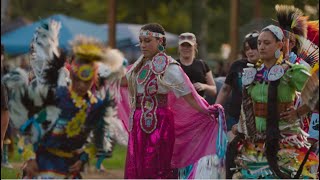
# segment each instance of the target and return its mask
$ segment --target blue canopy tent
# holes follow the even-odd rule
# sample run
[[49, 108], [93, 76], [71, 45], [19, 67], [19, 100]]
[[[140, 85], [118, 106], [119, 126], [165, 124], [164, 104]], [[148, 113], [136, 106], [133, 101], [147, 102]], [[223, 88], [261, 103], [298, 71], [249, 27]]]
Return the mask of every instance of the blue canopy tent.
[[[138, 24], [118, 23], [117, 23], [116, 27], [116, 31], [117, 47], [121, 49], [124, 48], [137, 45], [139, 42], [139, 32], [141, 28], [143, 25]], [[178, 45], [178, 36], [174, 34], [166, 32], [167, 46], [168, 47], [177, 47]], [[105, 32], [108, 32], [108, 25], [104, 24], [105, 25], [101, 25], [101, 26]]]
[[66, 50], [69, 45], [69, 41], [73, 39], [75, 35], [81, 34], [94, 37], [104, 42], [106, 41], [107, 32], [102, 29], [99, 25], [70, 17], [64, 15], [58, 14], [59, 15], [54, 15], [47, 18], [31, 24], [17, 29], [13, 31], [6, 33], [1, 36], [1, 43], [5, 46], [5, 50], [7, 54], [12, 55], [18, 55], [28, 53], [30, 49], [29, 49], [32, 38], [35, 31], [37, 27], [39, 27], [42, 21], [48, 21], [51, 19], [61, 22], [61, 29], [59, 35], [59, 43], [61, 48]]
[[[34, 33], [37, 27], [39, 27], [43, 21], [48, 21], [51, 19], [61, 22], [61, 29], [59, 35], [59, 47], [68, 51], [70, 39], [71, 41], [76, 35], [81, 34], [88, 36], [94, 37], [105, 43], [109, 42], [108, 41], [108, 25], [100, 25], [66, 16], [65, 15], [57, 14], [42, 20], [17, 29], [13, 31], [6, 33], [1, 36], [1, 43], [4, 45], [6, 53], [14, 56], [28, 53], [30, 49], [30, 44]], [[139, 31], [142, 26], [143, 25], [135, 24], [118, 23], [116, 26], [116, 36], [117, 48], [124, 52], [129, 59], [134, 59], [140, 54], [139, 49], [140, 48], [136, 46], [139, 41], [138, 37], [139, 35]], [[176, 47], [178, 44], [178, 36], [171, 33], [166, 33], [167, 41], [167, 47]]]
[[[141, 54], [140, 52], [140, 48], [137, 46], [139, 42], [139, 32], [141, 28], [144, 25], [138, 24], [118, 23], [117, 22], [116, 29], [116, 34], [117, 48], [118, 48], [124, 53], [126, 57], [129, 61], [129, 63], [133, 63]], [[166, 32], [167, 47], [177, 47], [178, 45], [178, 36], [174, 34]], [[108, 32], [109, 27], [105, 24], [104, 24], [100, 27], [104, 30], [102, 31]], [[108, 39], [105, 40], [108, 41]]]

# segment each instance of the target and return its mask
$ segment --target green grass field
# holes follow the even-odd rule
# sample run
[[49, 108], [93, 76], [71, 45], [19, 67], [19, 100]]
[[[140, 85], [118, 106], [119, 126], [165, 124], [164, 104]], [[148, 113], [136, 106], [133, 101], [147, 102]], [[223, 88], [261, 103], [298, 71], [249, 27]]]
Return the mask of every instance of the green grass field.
[[[117, 145], [116, 145], [114, 149], [112, 157], [109, 159], [104, 160], [103, 164], [106, 169], [124, 169], [126, 156], [127, 148], [123, 146]], [[96, 161], [96, 159], [91, 162], [90, 163], [90, 164], [95, 165]]]
[[15, 179], [19, 178], [19, 176], [20, 170], [14, 169], [10, 169], [1, 167], [1, 179]]
[[[108, 159], [104, 160], [103, 164], [106, 169], [117, 169], [119, 170], [124, 169], [126, 154], [126, 149], [128, 148], [118, 145], [116, 145], [114, 149], [112, 157]], [[13, 169], [3, 168], [1, 166], [1, 179], [16, 179], [20, 177], [16, 175], [21, 175], [21, 170], [18, 168]], [[13, 155], [14, 156], [9, 159], [9, 162], [16, 163], [23, 163], [21, 160], [21, 158], [17, 151], [17, 148], [15, 148], [15, 151]], [[90, 163], [90, 165], [94, 166], [96, 162], [96, 160], [91, 160]]]

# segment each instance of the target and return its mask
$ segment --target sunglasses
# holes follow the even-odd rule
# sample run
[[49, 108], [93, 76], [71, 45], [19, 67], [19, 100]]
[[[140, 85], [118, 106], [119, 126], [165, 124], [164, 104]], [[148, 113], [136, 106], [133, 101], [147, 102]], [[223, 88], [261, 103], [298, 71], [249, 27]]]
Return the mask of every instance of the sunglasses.
[[250, 33], [245, 36], [245, 38], [254, 38], [259, 36], [259, 33], [255, 33], [257, 32], [253, 33]]
[[179, 40], [193, 40], [194, 42], [195, 38], [193, 36], [189, 35], [185, 36], [186, 35], [180, 35], [179, 38]]

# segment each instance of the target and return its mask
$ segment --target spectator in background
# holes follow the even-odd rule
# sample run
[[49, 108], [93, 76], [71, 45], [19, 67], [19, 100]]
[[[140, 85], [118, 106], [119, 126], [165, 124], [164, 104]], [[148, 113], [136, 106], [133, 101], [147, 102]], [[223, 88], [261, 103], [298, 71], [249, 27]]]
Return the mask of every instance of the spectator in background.
[[214, 77], [219, 77], [224, 76], [226, 75], [225, 71], [227, 64], [223, 63], [225, 62], [221, 60], [217, 61], [216, 61], [213, 74], [214, 74]]
[[[227, 131], [229, 131], [228, 135], [232, 137], [231, 129], [233, 125], [238, 123], [239, 119], [242, 99], [242, 80], [241, 82], [242, 76], [243, 68], [247, 67], [247, 63], [251, 63], [255, 64], [258, 60], [259, 54], [257, 47], [257, 39], [259, 35], [259, 31], [253, 31], [245, 36], [243, 43], [243, 59], [237, 60], [232, 64], [228, 74], [220, 92], [219, 93], [216, 102], [218, 104], [223, 104], [229, 96], [232, 90], [232, 100], [229, 108], [225, 107], [227, 124]], [[233, 138], [229, 137], [229, 141]]]
[[180, 34], [179, 39], [179, 59], [177, 59], [185, 73], [186, 73], [196, 90], [197, 90], [198, 94], [204, 97], [206, 93], [211, 96], [216, 96], [217, 92], [216, 86], [213, 78], [212, 71], [210, 70], [208, 65], [204, 61], [200, 59], [196, 59], [197, 46], [195, 34], [187, 32], [185, 33]]
[[[3, 148], [3, 143], [5, 135], [9, 121], [8, 101], [8, 97], [6, 88], [2, 82], [1, 80], [1, 154], [2, 154]], [[2, 79], [3, 66], [4, 56], [4, 47], [5, 46], [1, 45], [1, 79]]]

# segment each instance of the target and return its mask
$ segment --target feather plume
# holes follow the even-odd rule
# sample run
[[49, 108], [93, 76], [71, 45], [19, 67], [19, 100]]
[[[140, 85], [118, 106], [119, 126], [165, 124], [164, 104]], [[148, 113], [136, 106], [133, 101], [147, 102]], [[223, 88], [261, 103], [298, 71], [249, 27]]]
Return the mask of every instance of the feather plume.
[[84, 36], [85, 35], [77, 35], [70, 43], [74, 55], [78, 58], [82, 60], [89, 61], [98, 61], [102, 60], [103, 52], [104, 45], [98, 40], [96, 38]]
[[55, 56], [59, 57], [60, 56], [59, 47], [59, 39], [58, 37], [61, 26], [60, 22], [59, 22], [52, 20], [49, 22], [45, 22], [40, 25], [36, 30], [34, 34], [34, 36], [31, 43], [31, 59], [30, 63], [34, 73], [36, 77], [36, 81], [39, 83], [45, 83], [44, 76], [44, 71], [47, 67], [48, 66], [48, 62], [53, 60]]
[[308, 26], [307, 21], [308, 23], [308, 17], [306, 16], [300, 16], [298, 17], [297, 17], [296, 21], [293, 22], [292, 26], [292, 30], [294, 34], [299, 35], [305, 37], [307, 37]]
[[308, 21], [308, 27], [307, 38], [312, 42], [318, 46], [319, 46], [319, 20], [315, 21]]
[[99, 62], [99, 66], [104, 66], [99, 68], [101, 72], [100, 75], [104, 75], [103, 71], [106, 71], [106, 76], [117, 71], [123, 66], [124, 60], [125, 59], [123, 55], [119, 50], [115, 49], [106, 48], [100, 41], [94, 38], [81, 35], [79, 35], [70, 43], [72, 47], [73, 52], [75, 56], [83, 60], [90, 61], [95, 61]]
[[116, 141], [112, 143], [114, 144], [115, 142], [118, 144], [125, 146], [127, 146], [128, 142], [128, 134], [124, 128], [122, 122], [117, 116], [117, 112], [116, 107], [110, 106], [108, 106], [104, 118], [104, 120], [108, 126], [108, 133], [111, 138], [115, 140]]
[[53, 59], [53, 55], [59, 56], [59, 52], [58, 48], [59, 44], [59, 32], [61, 27], [61, 23], [53, 20], [52, 20], [48, 23], [43, 23], [37, 28], [32, 41], [31, 46], [31, 56], [32, 60], [49, 60]]
[[28, 111], [29, 111], [24, 105], [22, 101], [22, 98], [26, 96], [26, 91], [28, 84], [28, 75], [26, 71], [20, 68], [17, 68], [3, 76], [2, 81], [8, 89], [10, 99], [9, 100], [9, 105], [10, 117], [12, 124], [13, 122], [14, 127], [19, 128], [24, 122], [24, 120], [28, 119]]
[[57, 86], [60, 69], [64, 67], [65, 62], [66, 58], [66, 54], [64, 53], [62, 53], [60, 57], [54, 55], [54, 59], [53, 60], [49, 62], [48, 66], [49, 66], [48, 68], [44, 70], [44, 78], [46, 83], [51, 87], [55, 87]]
[[117, 71], [123, 66], [124, 60], [125, 59], [123, 55], [119, 50], [115, 49], [106, 49], [104, 52], [102, 62], [103, 64], [108, 66], [109, 67], [110, 67], [111, 72], [113, 72]]
[[301, 36], [306, 37], [307, 31], [307, 22], [308, 18], [307, 16], [303, 16], [303, 12], [300, 9], [296, 8], [292, 5], [281, 5], [277, 4], [275, 7], [277, 17], [279, 24], [279, 25], [283, 30], [297, 34]]

